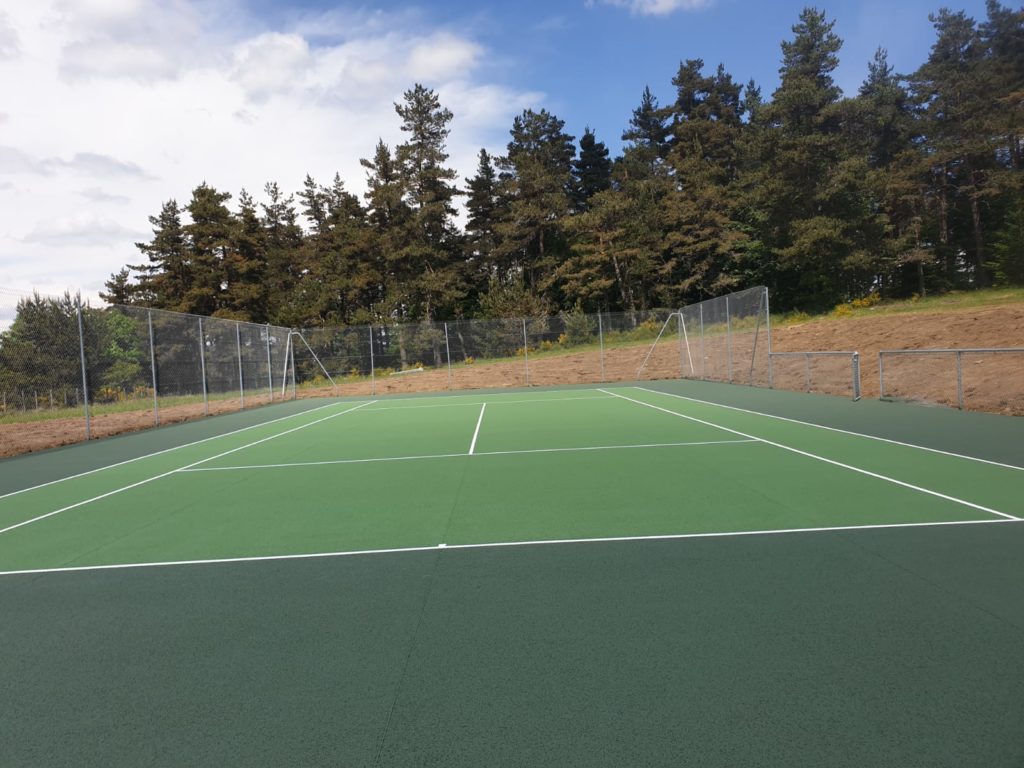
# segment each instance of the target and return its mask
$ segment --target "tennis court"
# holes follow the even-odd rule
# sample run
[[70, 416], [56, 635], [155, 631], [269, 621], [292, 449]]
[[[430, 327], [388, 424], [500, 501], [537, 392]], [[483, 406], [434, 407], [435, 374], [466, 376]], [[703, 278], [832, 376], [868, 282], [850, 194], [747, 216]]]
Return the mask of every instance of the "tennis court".
[[609, 765], [1024, 765], [1024, 422], [1014, 419], [687, 381], [428, 396], [298, 401], [0, 463], [0, 641], [6, 658], [0, 678], [0, 765]]

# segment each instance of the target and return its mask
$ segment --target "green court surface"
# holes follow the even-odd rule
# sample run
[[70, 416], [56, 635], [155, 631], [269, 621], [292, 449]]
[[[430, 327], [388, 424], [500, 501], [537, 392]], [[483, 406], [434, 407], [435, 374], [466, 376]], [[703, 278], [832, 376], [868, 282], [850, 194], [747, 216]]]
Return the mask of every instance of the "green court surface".
[[1024, 420], [690, 382], [295, 402], [0, 463], [0, 765], [599, 766], [775, 765], [780, 766], [1024, 766]]

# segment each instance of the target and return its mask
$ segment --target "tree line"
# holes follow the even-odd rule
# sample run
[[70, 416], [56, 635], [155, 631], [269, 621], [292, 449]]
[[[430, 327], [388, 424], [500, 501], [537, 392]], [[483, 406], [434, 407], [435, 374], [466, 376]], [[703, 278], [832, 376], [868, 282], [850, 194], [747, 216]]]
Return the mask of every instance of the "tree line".
[[646, 87], [624, 130], [622, 152], [616, 158], [588, 127], [578, 141], [556, 115], [528, 108], [514, 119], [503, 155], [480, 150], [477, 171], [460, 185], [445, 149], [453, 117], [434, 91], [417, 83], [395, 107], [405, 140], [393, 148], [381, 141], [364, 160], [367, 190], [361, 199], [347, 190], [339, 175], [325, 186], [309, 175], [295, 196], [268, 182], [261, 203], [243, 190], [237, 198], [202, 182], [184, 206], [170, 199], [151, 220], [153, 238], [137, 246], [145, 259], [110, 276], [103, 295], [106, 301], [292, 326], [308, 326], [544, 314], [567, 309], [629, 311], [688, 303], [758, 284], [769, 285], [775, 308], [820, 309], [872, 293], [895, 297], [1024, 281], [1024, 188], [1021, 175], [1024, 115], [1024, 11], [989, 0], [984, 21], [945, 8], [929, 17], [936, 35], [927, 60], [912, 74], [897, 74], [879, 48], [856, 95], [844, 97], [833, 78], [842, 44], [825, 12], [807, 7], [781, 46], [780, 86], [767, 97], [753, 80], [740, 85], [724, 67], [708, 68], [700, 58], [683, 61], [672, 79], [676, 97], [664, 106]]

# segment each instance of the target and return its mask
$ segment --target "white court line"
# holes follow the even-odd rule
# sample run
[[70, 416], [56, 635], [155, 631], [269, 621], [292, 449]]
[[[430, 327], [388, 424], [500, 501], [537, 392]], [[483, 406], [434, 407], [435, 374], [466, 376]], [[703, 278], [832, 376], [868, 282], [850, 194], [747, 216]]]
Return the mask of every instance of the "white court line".
[[1000, 519], [857, 525], [778, 529], [607, 537], [558, 539], [460, 544], [440, 544], [429, 546], [359, 550], [297, 554], [129, 563], [0, 571], [0, 577], [13, 576], [180, 566], [304, 560], [437, 551], [486, 549], [554, 545], [615, 543], [766, 536], [807, 533], [850, 532], [870, 530], [1004, 524], [1023, 521]]
[[699, 441], [664, 443], [550, 448], [497, 451], [478, 451], [472, 454], [462, 453], [347, 459], [253, 465], [241, 465], [222, 467], [200, 467], [177, 470], [186, 473], [309, 467], [386, 462], [474, 457], [515, 455], [543, 453], [564, 453], [596, 451], [720, 445], [743, 444], [755, 443], [761, 441], [746, 439], [717, 441]]
[[295, 432], [359, 409], [376, 401], [369, 401], [348, 409], [261, 439], [223, 452], [182, 467], [159, 474], [122, 487], [32, 518], [9, 526], [0, 530], [0, 535], [33, 523], [85, 505], [155, 481], [208, 462]]
[[939, 454], [1021, 471], [1024, 471], [1024, 466], [1019, 466], [952, 452], [868, 434], [837, 428], [743, 408], [652, 389], [645, 387], [636, 386], [632, 388], [652, 393], [664, 395], [679, 399], [755, 415], [802, 425], [902, 446]]
[[367, 409], [364, 413], [373, 413], [383, 411], [429, 409], [474, 406], [486, 404], [495, 405], [524, 404], [541, 404], [553, 402], [569, 402], [578, 401], [609, 400], [613, 398], [603, 395], [598, 397], [545, 398], [526, 400], [510, 400], [442, 403], [427, 405], [405, 406], [389, 406]]
[[997, 510], [896, 479], [795, 448], [751, 435], [743, 432], [641, 401], [616, 393], [609, 392], [615, 396], [631, 402], [691, 421], [709, 426], [744, 437], [750, 438], [771, 446], [845, 469], [939, 498], [1015, 521], [1020, 521], [1021, 518]]
[[[587, 393], [593, 393], [601, 390], [594, 388], [566, 389], [555, 388], [541, 388], [534, 392], [526, 393], [521, 391], [475, 392], [468, 392], [464, 394], [448, 394], [424, 396], [417, 396], [412, 394], [398, 393], [389, 395], [385, 394], [377, 396], [377, 402], [383, 403], [400, 402], [426, 402], [439, 400], [446, 401], [457, 400], [467, 398], [477, 398], [478, 403], [482, 397], [493, 398], [523, 397], [524, 394], [534, 394], [538, 395], [534, 400], [539, 402], [547, 399], [539, 396], [550, 393], [574, 392]], [[565, 399], [585, 399], [583, 398], [561, 398]], [[491, 400], [492, 405], [499, 401]]]
[[272, 424], [285, 420], [315, 412], [338, 404], [336, 401], [325, 405], [303, 411], [216, 435], [188, 443], [172, 447], [90, 470], [7, 493], [0, 496], [0, 500], [10, 497], [70, 480], [79, 478], [167, 453], [243, 432]]
[[487, 403], [482, 403], [479, 416], [469, 449], [468, 454], [473, 455], [484, 416]]

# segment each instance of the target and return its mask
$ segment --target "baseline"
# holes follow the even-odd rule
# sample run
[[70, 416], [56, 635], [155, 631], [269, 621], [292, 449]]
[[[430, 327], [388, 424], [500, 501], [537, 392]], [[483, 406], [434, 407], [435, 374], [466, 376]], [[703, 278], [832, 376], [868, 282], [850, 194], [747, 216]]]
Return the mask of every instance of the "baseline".
[[267, 555], [244, 557], [129, 563], [0, 571], [0, 577], [11, 576], [182, 566], [244, 563], [333, 558], [422, 552], [555, 545], [612, 543], [784, 535], [806, 533], [851, 532], [867, 530], [1010, 524], [1024, 520], [988, 519], [981, 520], [946, 521], [774, 529], [651, 535], [495, 542], [462, 544], [440, 544], [427, 546], [278, 555]]
[[208, 462], [301, 430], [357, 410], [376, 401], [369, 401], [348, 409], [275, 434], [203, 459], [180, 468], [174, 469], [81, 501], [0, 529], [0, 535], [42, 520], [141, 486]]
[[958, 504], [1004, 518], [1011, 521], [1022, 521], [1019, 517], [939, 492], [841, 462], [779, 443], [761, 438], [730, 428], [715, 424], [695, 417], [680, 413], [616, 393], [609, 392], [613, 396], [684, 419], [710, 426], [790, 452], [900, 486]]

